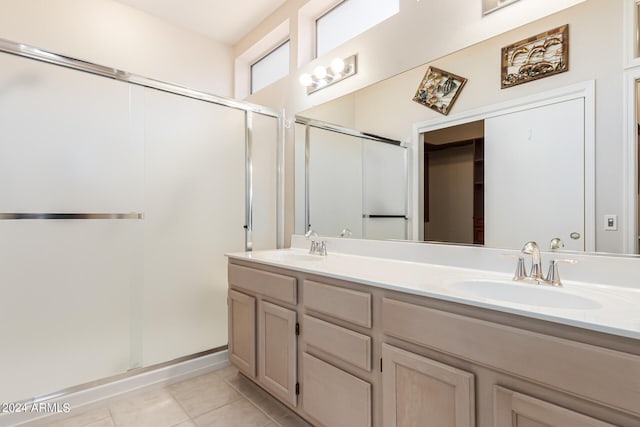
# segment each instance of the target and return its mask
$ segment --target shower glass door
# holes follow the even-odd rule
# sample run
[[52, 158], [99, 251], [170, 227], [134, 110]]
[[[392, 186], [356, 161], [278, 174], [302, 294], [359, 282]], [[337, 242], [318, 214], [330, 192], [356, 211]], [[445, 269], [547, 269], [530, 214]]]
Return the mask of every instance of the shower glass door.
[[276, 248], [278, 223], [276, 196], [278, 192], [279, 118], [276, 112], [135, 77], [134, 82], [118, 80], [131, 75], [96, 66], [96, 71], [114, 78], [78, 71], [87, 65], [65, 57], [60, 66], [19, 56], [24, 45], [15, 45], [16, 55], [0, 53], [0, 286], [0, 402], [15, 402], [39, 397], [132, 370], [224, 347], [227, 343], [226, 253], [245, 250], [245, 234], [260, 248]]
[[[2, 359], [0, 366], [0, 401], [9, 402], [36, 396], [126, 371], [130, 366], [131, 291], [140, 281], [140, 244], [142, 224], [135, 215], [143, 212], [144, 144], [130, 110], [131, 88], [129, 84], [7, 54], [0, 54], [0, 211], [3, 217], [0, 223], [0, 336]], [[118, 214], [131, 214], [131, 219], [116, 219]], [[29, 214], [43, 219], [22, 219]], [[71, 220], [64, 217], [44, 214], [67, 214]]]

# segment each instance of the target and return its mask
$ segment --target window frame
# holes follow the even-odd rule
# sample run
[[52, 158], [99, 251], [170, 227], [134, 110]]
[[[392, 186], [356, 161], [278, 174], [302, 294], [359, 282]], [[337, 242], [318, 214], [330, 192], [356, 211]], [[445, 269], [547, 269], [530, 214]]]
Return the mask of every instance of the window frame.
[[[291, 39], [289, 36], [281, 42], [275, 44], [273, 48], [272, 48], [262, 55], [255, 60], [249, 63], [249, 95], [254, 94], [254, 83], [253, 74], [254, 66], [285, 45], [289, 43], [289, 59], [287, 62], [287, 74], [281, 78], [283, 78], [289, 75], [291, 71], [290, 67], [291, 59]], [[280, 78], [273, 81], [272, 83], [280, 79]], [[263, 88], [267, 86], [266, 84]]]
[[313, 26], [314, 24], [313, 39], [313, 51], [314, 49], [313, 55], [314, 59], [318, 59], [318, 21], [338, 8], [348, 0], [341, 0], [334, 4], [314, 19]]
[[372, 25], [368, 24], [369, 26], [357, 33], [346, 39], [341, 43], [324, 52], [320, 56], [318, 46], [319, 37], [318, 28], [318, 22], [348, 2], [348, 0], [341, 0], [334, 2], [324, 12], [316, 16], [313, 20], [313, 25], [314, 27], [312, 33], [313, 41], [312, 39], [313, 59], [316, 59], [347, 43], [352, 39], [362, 34], [363, 34], [396, 15], [400, 12], [401, 7], [400, 0], [397, 0], [397, 9], [394, 13], [387, 15], [382, 19], [376, 22]]

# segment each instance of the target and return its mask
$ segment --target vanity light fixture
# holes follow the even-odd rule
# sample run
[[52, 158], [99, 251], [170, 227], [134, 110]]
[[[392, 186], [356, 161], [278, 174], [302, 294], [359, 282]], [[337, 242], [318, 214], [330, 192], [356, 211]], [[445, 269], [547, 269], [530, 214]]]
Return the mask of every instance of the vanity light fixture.
[[320, 65], [313, 70], [313, 74], [305, 73], [300, 76], [299, 83], [307, 88], [307, 94], [310, 94], [318, 90], [331, 85], [354, 75], [357, 73], [357, 55], [353, 55], [345, 59], [337, 58], [333, 59], [328, 67]]

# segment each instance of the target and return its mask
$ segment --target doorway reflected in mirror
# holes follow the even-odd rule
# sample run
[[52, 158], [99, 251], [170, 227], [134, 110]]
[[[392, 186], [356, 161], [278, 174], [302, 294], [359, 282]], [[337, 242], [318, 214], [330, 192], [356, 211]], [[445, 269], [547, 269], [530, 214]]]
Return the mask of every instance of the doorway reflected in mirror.
[[484, 122], [482, 120], [424, 133], [424, 220], [425, 240], [454, 243], [477, 244], [484, 244]]

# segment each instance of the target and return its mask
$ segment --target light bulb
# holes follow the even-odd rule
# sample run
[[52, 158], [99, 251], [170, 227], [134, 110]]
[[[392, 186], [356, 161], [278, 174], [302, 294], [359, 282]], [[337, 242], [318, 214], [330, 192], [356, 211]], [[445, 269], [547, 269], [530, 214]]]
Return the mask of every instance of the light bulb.
[[342, 72], [345, 68], [345, 64], [343, 60], [340, 58], [336, 58], [332, 60], [331, 65], [331, 69], [334, 73], [338, 74]]
[[304, 74], [300, 75], [299, 80], [300, 84], [306, 87], [311, 86], [313, 83], [312, 77], [311, 75], [307, 73], [302, 73]]
[[327, 71], [325, 67], [321, 66], [317, 66], [314, 70], [314, 76], [318, 79], [324, 79], [327, 75]]

